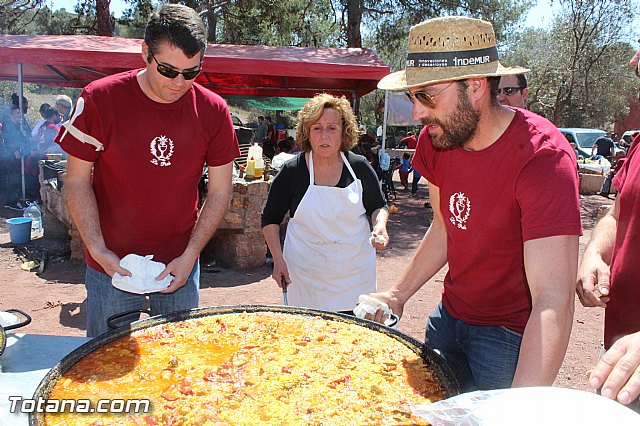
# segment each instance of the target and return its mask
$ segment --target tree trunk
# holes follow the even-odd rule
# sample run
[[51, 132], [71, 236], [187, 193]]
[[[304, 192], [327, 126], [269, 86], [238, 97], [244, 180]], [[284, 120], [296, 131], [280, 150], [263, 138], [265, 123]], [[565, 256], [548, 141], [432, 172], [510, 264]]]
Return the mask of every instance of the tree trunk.
[[361, 31], [360, 31], [362, 16], [362, 0], [347, 0], [347, 47], [352, 48], [362, 48]]
[[98, 35], [102, 36], [106, 36], [113, 37], [113, 28], [109, 8], [110, 4], [110, 0], [96, 0], [96, 8], [97, 30]]
[[217, 41], [216, 33], [217, 29], [217, 17], [215, 11], [215, 7], [209, 6], [204, 16], [207, 21], [207, 28], [208, 32], [207, 37], [207, 41], [210, 43], [216, 43]]

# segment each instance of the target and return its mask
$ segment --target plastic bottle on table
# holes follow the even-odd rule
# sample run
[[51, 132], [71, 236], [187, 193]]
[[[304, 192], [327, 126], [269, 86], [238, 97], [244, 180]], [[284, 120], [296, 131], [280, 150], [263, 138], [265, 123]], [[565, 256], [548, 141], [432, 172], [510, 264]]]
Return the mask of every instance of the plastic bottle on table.
[[30, 205], [25, 209], [23, 216], [28, 217], [32, 219], [31, 226], [31, 240], [38, 238], [43, 237], [44, 233], [44, 227], [42, 219], [42, 213], [36, 202], [28, 204]]
[[264, 162], [261, 156], [255, 159], [254, 177], [257, 178], [261, 178], [263, 174], [264, 170]]
[[254, 176], [255, 168], [255, 162], [256, 164], [254, 157], [250, 157], [247, 161], [247, 165], [245, 169], [245, 175], [248, 177], [252, 177]]
[[263, 150], [261, 146], [256, 143], [255, 143], [251, 146], [250, 146], [248, 151], [247, 158], [252, 158], [256, 160], [257, 161], [258, 159], [262, 159], [263, 154]]

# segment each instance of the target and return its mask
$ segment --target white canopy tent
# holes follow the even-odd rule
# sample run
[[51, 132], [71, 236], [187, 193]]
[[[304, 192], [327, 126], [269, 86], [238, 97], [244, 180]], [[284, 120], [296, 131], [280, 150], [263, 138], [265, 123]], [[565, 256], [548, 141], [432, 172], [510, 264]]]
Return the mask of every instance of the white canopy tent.
[[387, 126], [412, 126], [421, 125], [421, 121], [412, 119], [413, 104], [411, 102], [403, 92], [399, 92], [385, 91], [384, 111], [383, 115], [382, 136], [382, 150], [384, 151], [386, 144], [386, 132]]

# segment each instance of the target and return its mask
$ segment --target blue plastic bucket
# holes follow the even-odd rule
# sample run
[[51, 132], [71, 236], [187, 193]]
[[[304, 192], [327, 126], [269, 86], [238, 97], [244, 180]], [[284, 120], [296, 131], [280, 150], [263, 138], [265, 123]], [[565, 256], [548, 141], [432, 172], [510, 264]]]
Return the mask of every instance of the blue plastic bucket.
[[32, 219], [25, 217], [18, 217], [12, 218], [6, 220], [9, 226], [10, 239], [12, 244], [25, 244], [30, 242], [31, 236], [31, 227]]

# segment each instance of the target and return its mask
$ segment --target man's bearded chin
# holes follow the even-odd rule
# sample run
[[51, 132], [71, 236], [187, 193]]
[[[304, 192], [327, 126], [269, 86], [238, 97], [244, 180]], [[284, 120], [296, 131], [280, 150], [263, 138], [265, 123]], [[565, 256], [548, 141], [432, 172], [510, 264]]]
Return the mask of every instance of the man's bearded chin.
[[420, 121], [425, 126], [436, 125], [440, 127], [441, 134], [436, 135], [430, 133], [432, 143], [434, 147], [443, 149], [450, 148], [463, 147], [474, 135], [477, 129], [480, 116], [479, 112], [475, 110], [469, 101], [466, 94], [462, 94], [458, 99], [456, 111], [443, 121], [435, 118], [421, 118]]

